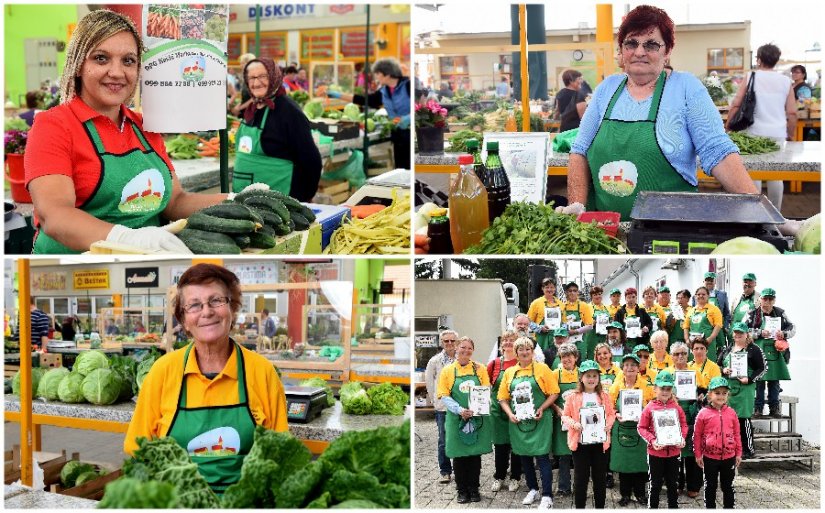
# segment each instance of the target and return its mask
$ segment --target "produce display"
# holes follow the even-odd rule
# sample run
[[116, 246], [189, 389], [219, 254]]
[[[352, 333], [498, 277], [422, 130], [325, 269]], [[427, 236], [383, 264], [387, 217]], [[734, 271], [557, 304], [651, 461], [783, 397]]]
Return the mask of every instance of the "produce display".
[[344, 413], [358, 415], [403, 415], [405, 407], [409, 404], [409, 396], [398, 386], [386, 383], [365, 389], [359, 381], [352, 381], [343, 385], [339, 392]]
[[472, 139], [479, 141], [483, 141], [483, 134], [484, 133], [466, 129], [458, 132], [452, 135], [449, 140], [450, 145], [447, 150], [448, 152], [457, 153], [469, 153], [469, 150], [466, 145], [467, 140]]
[[323, 378], [315, 377], [304, 380], [299, 383], [299, 386], [312, 387], [317, 387], [324, 388], [327, 398], [327, 406], [333, 406], [335, 403], [335, 398], [331, 387]]
[[77, 460], [71, 460], [62, 467], [60, 474], [60, 482], [64, 488], [70, 488], [81, 485], [87, 482], [95, 479], [105, 474], [105, 472], [97, 472], [94, 466], [88, 463], [84, 463]]
[[[42, 368], [37, 367], [32, 369], [32, 396], [38, 391], [40, 381], [46, 372], [46, 370]], [[19, 369], [14, 376], [12, 382], [12, 393], [19, 396], [20, 392], [20, 383], [21, 375]]]
[[743, 132], [731, 132], [727, 134], [738, 147], [741, 155], [761, 154], [773, 152], [779, 150], [779, 145], [773, 140], [767, 137], [755, 136], [747, 134]]
[[821, 254], [821, 241], [822, 237], [821, 230], [821, 213], [819, 213], [804, 221], [796, 235], [793, 246], [794, 251], [799, 251], [807, 253], [817, 254]]
[[306, 103], [303, 107], [303, 111], [306, 116], [311, 120], [318, 118], [322, 116], [324, 112], [324, 106], [322, 100], [311, 100]]
[[344, 508], [410, 508], [410, 424], [407, 420], [400, 427], [383, 427], [372, 430], [347, 432], [335, 439], [315, 461], [306, 446], [290, 434], [271, 431], [260, 426], [256, 428], [253, 445], [242, 466], [240, 481], [228, 488], [220, 498], [211, 491], [184, 449], [170, 438], [148, 440], [140, 438], [133, 458], [123, 463], [124, 477], [107, 484], [99, 508], [229, 508], [233, 509]]
[[777, 255], [781, 253], [774, 245], [756, 238], [741, 236], [726, 241], [718, 245], [710, 254], [738, 255]]
[[324, 253], [329, 254], [398, 254], [409, 253], [410, 247], [410, 198], [408, 193], [402, 193], [393, 188], [392, 195], [392, 202], [390, 206], [378, 212], [363, 219], [345, 219], [339, 228], [332, 234], [329, 245], [325, 248]]
[[180, 11], [163, 7], [156, 7], [152, 6], [149, 10], [147, 21], [147, 36], [152, 37], [171, 39], [181, 39], [181, 26]]
[[199, 10], [183, 10], [180, 14], [180, 31], [183, 38], [199, 39], [203, 39], [205, 22], [204, 17], [204, 12]]
[[185, 160], [199, 158], [198, 145], [199, 139], [195, 136], [184, 134], [180, 134], [175, 137], [166, 141], [165, 145], [167, 152], [172, 159], [178, 159]]
[[608, 235], [594, 223], [585, 223], [577, 221], [575, 216], [555, 212], [552, 204], [541, 205], [523, 202], [514, 202], [507, 206], [505, 210], [483, 234], [481, 242], [465, 251], [466, 254], [581, 254], [604, 253], [625, 253], [629, 252], [624, 244], [618, 239]]

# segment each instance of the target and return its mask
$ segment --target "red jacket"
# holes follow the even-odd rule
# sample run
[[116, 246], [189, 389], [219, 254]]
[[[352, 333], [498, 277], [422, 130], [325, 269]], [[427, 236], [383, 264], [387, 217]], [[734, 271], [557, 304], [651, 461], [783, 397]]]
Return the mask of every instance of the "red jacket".
[[695, 422], [693, 438], [694, 448], [694, 454], [697, 459], [705, 457], [717, 460], [721, 460], [742, 456], [742, 447], [739, 422], [735, 410], [725, 404], [720, 411], [710, 406], [703, 408], [698, 414]]
[[667, 446], [660, 450], [655, 450], [652, 445], [656, 438], [655, 429], [653, 425], [653, 410], [675, 409], [678, 415], [681, 429], [682, 438], [686, 439], [688, 428], [685, 413], [674, 398], [672, 397], [667, 403], [663, 403], [657, 399], [650, 401], [644, 409], [637, 429], [639, 434], [648, 444], [648, 454], [654, 456], [663, 458], [670, 457], [679, 456], [681, 452], [680, 448], [676, 446]]

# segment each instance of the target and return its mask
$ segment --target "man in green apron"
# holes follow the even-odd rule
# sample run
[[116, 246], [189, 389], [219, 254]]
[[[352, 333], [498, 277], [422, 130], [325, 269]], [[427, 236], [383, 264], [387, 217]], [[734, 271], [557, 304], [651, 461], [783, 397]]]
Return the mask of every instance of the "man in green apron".
[[558, 464], [558, 496], [569, 496], [572, 492], [571, 478], [572, 454], [567, 443], [567, 432], [563, 427], [561, 423], [566, 397], [577, 389], [578, 378], [578, 369], [576, 365], [579, 355], [574, 344], [565, 344], [560, 347], [558, 352], [561, 364], [553, 370], [557, 375], [560, 392], [554, 404], [552, 452]]
[[754, 273], [747, 273], [743, 275], [743, 292], [731, 311], [731, 328], [728, 332], [728, 345], [733, 344], [733, 337], [732, 324], [739, 322], [743, 322], [747, 324], [749, 319], [747, 317], [749, 313], [759, 306], [759, 297], [756, 291], [756, 277]]
[[767, 369], [765, 373], [756, 383], [756, 396], [754, 408], [754, 417], [762, 417], [765, 400], [765, 383], [767, 382], [768, 394], [769, 416], [775, 418], [782, 418], [779, 395], [781, 391], [780, 380], [791, 380], [788, 367], [789, 353], [787, 340], [795, 335], [795, 326], [788, 318], [784, 310], [775, 306], [776, 291], [771, 288], [766, 288], [761, 291], [760, 307], [755, 310], [751, 316], [749, 327], [756, 332], [755, 344], [761, 348], [767, 363]]

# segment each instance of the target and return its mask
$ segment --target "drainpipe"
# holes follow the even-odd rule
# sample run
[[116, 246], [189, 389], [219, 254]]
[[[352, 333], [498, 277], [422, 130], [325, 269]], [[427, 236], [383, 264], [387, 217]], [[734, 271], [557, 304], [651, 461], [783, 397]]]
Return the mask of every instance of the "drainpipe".
[[638, 270], [634, 269], [633, 264], [638, 260], [636, 259], [631, 259], [628, 263], [628, 269], [631, 274], [636, 277], [636, 285], [635, 287], [638, 292], [640, 289], [640, 274]]

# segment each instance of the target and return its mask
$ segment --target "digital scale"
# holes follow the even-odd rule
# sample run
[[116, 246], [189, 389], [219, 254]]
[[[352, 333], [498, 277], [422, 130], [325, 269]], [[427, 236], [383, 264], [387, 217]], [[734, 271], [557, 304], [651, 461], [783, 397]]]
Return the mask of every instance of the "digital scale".
[[352, 207], [357, 205], [382, 204], [388, 207], [392, 202], [392, 189], [397, 188], [403, 189], [400, 193], [409, 192], [411, 175], [409, 170], [403, 169], [396, 169], [368, 179], [365, 184], [354, 193], [343, 205]]
[[287, 405], [287, 418], [289, 422], [306, 423], [310, 422], [318, 416], [327, 404], [327, 397], [325, 389], [321, 387], [293, 386], [284, 386]]
[[733, 238], [743, 236], [756, 238], [772, 244], [781, 252], [789, 250], [789, 240], [779, 232], [778, 226], [786, 220], [770, 201], [763, 195], [716, 193], [676, 193], [643, 191], [639, 193], [631, 213], [631, 225], [627, 235], [627, 246], [633, 254], [709, 254], [721, 243]]

